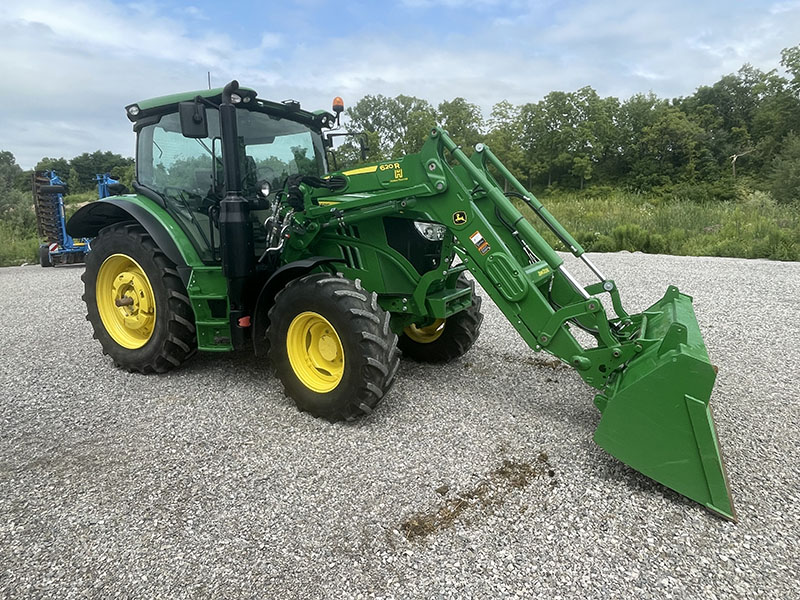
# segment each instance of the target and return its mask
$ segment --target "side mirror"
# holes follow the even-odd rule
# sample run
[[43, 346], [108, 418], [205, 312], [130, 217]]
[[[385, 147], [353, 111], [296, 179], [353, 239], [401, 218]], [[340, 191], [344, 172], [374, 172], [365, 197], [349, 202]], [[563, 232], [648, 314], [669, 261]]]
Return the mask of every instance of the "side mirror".
[[189, 138], [208, 138], [208, 126], [206, 116], [205, 105], [195, 101], [183, 102], [179, 103], [179, 115], [182, 135]]
[[359, 141], [360, 151], [362, 161], [367, 161], [367, 153], [369, 150], [367, 134], [363, 134], [358, 137]]

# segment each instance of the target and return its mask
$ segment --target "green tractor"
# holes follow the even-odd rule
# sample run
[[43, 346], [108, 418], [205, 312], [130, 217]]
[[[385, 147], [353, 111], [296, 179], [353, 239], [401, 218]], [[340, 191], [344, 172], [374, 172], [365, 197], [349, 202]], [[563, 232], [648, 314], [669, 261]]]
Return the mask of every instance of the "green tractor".
[[[94, 238], [83, 278], [89, 319], [105, 353], [122, 369], [159, 374], [179, 366], [197, 351], [226, 352], [251, 345], [267, 354], [287, 392], [301, 410], [330, 421], [349, 420], [371, 413], [393, 384], [401, 354], [419, 361], [443, 363], [463, 355], [477, 339], [483, 317], [470, 273], [533, 350], [546, 351], [572, 367], [597, 392], [594, 401], [602, 416], [594, 440], [611, 454], [637, 470], [731, 520], [736, 518], [709, 405], [716, 372], [709, 359], [689, 297], [673, 287], [646, 311], [634, 315], [625, 311], [616, 285], [587, 258], [582, 247], [482, 143], [468, 157], [441, 128], [434, 128], [419, 153], [345, 170], [328, 171], [326, 156], [338, 126], [342, 103], [334, 103], [334, 113], [304, 111], [296, 101], [270, 102], [234, 81], [221, 89], [184, 93], [139, 102], [125, 108], [138, 138], [134, 192], [106, 198], [81, 208], [68, 223], [70, 236]], [[515, 206], [511, 198], [530, 207], [541, 222], [595, 275], [597, 282], [585, 287], [565, 268], [563, 260]], [[579, 342], [574, 330], [588, 332], [591, 343]]]

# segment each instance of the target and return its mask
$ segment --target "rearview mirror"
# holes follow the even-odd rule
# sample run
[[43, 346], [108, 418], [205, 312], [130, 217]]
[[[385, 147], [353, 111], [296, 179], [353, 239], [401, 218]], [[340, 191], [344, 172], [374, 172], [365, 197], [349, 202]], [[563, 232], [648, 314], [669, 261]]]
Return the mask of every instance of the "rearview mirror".
[[205, 105], [195, 101], [183, 102], [179, 103], [179, 115], [182, 135], [189, 138], [208, 138], [208, 126], [206, 116]]

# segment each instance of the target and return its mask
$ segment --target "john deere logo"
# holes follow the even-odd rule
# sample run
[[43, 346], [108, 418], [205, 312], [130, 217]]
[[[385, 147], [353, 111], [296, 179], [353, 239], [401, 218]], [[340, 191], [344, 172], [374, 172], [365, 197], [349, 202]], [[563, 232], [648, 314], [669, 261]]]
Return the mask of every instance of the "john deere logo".
[[453, 222], [456, 225], [462, 225], [467, 223], [467, 215], [465, 211], [458, 211], [452, 214]]

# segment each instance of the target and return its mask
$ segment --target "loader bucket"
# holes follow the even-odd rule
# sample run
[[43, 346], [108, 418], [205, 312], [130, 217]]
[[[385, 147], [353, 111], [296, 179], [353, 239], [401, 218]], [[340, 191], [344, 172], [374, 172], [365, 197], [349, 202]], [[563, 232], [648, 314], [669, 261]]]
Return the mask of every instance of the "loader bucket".
[[737, 521], [709, 404], [716, 373], [710, 362], [692, 306], [692, 299], [671, 286], [664, 297], [642, 314], [641, 342], [644, 349], [625, 368], [597, 402], [602, 411], [602, 416], [594, 437], [596, 443], [618, 459], [658, 482], [699, 503], [728, 520]]

